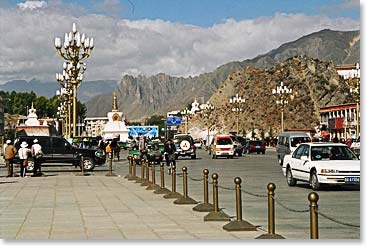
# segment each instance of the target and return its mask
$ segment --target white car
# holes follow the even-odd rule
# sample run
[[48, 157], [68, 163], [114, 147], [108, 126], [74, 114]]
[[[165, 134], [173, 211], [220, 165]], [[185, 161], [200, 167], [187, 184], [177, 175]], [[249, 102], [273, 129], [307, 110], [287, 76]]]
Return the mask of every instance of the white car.
[[308, 182], [313, 190], [318, 190], [321, 184], [345, 185], [347, 184], [360, 185], [360, 161], [356, 154], [347, 146], [345, 144], [337, 143], [317, 143], [313, 142], [300, 144], [295, 151], [290, 154], [285, 156], [282, 168], [283, 173], [287, 180], [287, 184], [290, 186], [295, 186], [298, 181]]

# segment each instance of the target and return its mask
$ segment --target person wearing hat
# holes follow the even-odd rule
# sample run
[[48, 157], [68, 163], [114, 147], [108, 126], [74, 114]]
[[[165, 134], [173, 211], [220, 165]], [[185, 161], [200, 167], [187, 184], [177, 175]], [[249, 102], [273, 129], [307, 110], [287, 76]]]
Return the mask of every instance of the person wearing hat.
[[7, 177], [12, 177], [13, 175], [13, 160], [17, 152], [17, 150], [14, 145], [11, 144], [11, 140], [7, 140], [6, 143], [7, 145], [5, 149], [5, 159], [7, 170]]
[[2, 154], [5, 161], [5, 150], [9, 143], [10, 145], [11, 141], [12, 140], [6, 140], [6, 142], [3, 146]]
[[38, 143], [38, 139], [34, 139], [33, 144], [31, 148], [31, 153], [34, 160], [34, 164], [33, 175], [34, 177], [43, 175], [42, 174], [41, 171], [41, 163], [43, 154], [41, 145]]
[[27, 142], [23, 141], [20, 146], [20, 148], [18, 152], [19, 153], [20, 165], [20, 176], [22, 177], [26, 177], [26, 168], [28, 164], [28, 157], [31, 152], [31, 151], [28, 147], [28, 146]]

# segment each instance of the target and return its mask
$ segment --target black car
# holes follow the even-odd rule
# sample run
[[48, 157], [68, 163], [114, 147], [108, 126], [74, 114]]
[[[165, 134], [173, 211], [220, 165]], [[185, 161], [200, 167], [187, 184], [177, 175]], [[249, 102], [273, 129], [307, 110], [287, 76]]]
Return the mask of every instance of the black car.
[[247, 142], [245, 148], [246, 153], [249, 154], [256, 152], [258, 154], [263, 153], [261, 154], [265, 154], [266, 148], [266, 147], [263, 141], [255, 140], [251, 140]]
[[[87, 171], [90, 171], [94, 169], [95, 165], [100, 165], [104, 164], [106, 160], [106, 156], [105, 151], [95, 148], [78, 148], [73, 146], [65, 139], [61, 137], [51, 136], [23, 136], [18, 138], [14, 142], [16, 147], [18, 151], [23, 140], [28, 143], [29, 149], [32, 145], [34, 139], [37, 139], [39, 144], [42, 146], [42, 150], [44, 154], [42, 158], [42, 163], [69, 163], [73, 165], [81, 167], [80, 163], [83, 156], [84, 169]], [[28, 170], [32, 171], [34, 167], [34, 163], [30, 159], [27, 168]], [[15, 163], [20, 163], [18, 154], [15, 159]]]

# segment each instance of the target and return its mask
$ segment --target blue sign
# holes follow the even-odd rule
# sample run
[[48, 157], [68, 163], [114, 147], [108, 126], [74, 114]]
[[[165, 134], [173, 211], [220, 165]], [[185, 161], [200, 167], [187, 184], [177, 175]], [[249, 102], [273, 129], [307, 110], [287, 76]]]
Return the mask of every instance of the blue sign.
[[174, 116], [172, 117], [167, 117], [166, 123], [168, 124], [166, 125], [181, 125], [182, 122], [181, 117]]
[[127, 127], [129, 130], [129, 136], [136, 138], [140, 135], [144, 135], [150, 138], [158, 137], [158, 126], [127, 126]]

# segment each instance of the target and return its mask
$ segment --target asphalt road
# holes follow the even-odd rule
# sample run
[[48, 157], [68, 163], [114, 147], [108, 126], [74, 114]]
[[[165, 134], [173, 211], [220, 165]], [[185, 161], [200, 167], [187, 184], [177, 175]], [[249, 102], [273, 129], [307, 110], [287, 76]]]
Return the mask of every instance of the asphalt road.
[[[177, 160], [177, 192], [183, 194], [182, 167], [186, 166], [188, 170], [188, 195], [197, 201], [203, 201], [203, 182], [198, 180], [203, 179], [203, 169], [209, 169], [209, 181], [212, 181], [211, 175], [216, 172], [219, 177], [218, 181], [219, 189], [218, 195], [219, 199], [219, 206], [229, 216], [236, 217], [236, 203], [234, 178], [239, 176], [242, 180], [242, 219], [256, 226], [265, 232], [268, 228], [267, 207], [267, 184], [272, 183], [276, 184], [275, 195], [275, 232], [286, 238], [297, 239], [310, 239], [310, 222], [308, 194], [312, 191], [306, 183], [300, 183], [294, 187], [288, 187], [285, 178], [277, 161], [274, 149], [268, 149], [265, 155], [250, 154], [232, 159], [213, 159], [203, 150], [198, 151], [196, 160], [184, 157]], [[360, 188], [355, 186], [345, 186], [343, 187], [327, 187], [317, 192], [320, 198], [318, 203], [320, 212], [319, 219], [319, 239], [360, 239]], [[68, 166], [44, 166], [42, 170], [47, 176], [58, 175], [75, 175], [81, 170]], [[126, 156], [128, 152], [124, 150], [121, 154], [122, 160], [113, 162], [113, 172], [123, 177], [128, 173], [128, 167]], [[108, 171], [108, 164], [97, 168], [89, 175], [106, 175]], [[166, 187], [171, 190], [171, 176], [165, 174]], [[209, 184], [209, 202], [212, 203], [212, 185]], [[156, 182], [160, 185], [160, 177], [157, 165], [156, 176]], [[5, 172], [5, 168], [1, 169], [1, 177]], [[137, 174], [140, 175], [140, 167], [137, 167]]]

